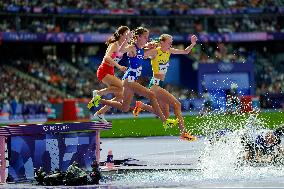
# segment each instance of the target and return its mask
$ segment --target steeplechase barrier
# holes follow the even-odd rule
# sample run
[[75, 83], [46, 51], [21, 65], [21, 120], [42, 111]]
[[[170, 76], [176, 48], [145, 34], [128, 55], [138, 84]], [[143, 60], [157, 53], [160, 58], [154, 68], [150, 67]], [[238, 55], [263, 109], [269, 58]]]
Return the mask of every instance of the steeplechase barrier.
[[40, 124], [21, 124], [4, 126], [0, 127], [0, 182], [3, 184], [6, 180], [18, 182], [17, 181], [33, 179], [34, 175], [34, 168], [43, 167], [46, 172], [50, 172], [58, 168], [64, 172], [73, 161], [77, 161], [81, 167], [91, 171], [91, 164], [94, 160], [99, 161], [100, 157], [100, 130], [107, 130], [112, 128], [112, 123], [90, 122], [71, 122], [69, 123], [58, 123], [50, 124], [46, 123]]

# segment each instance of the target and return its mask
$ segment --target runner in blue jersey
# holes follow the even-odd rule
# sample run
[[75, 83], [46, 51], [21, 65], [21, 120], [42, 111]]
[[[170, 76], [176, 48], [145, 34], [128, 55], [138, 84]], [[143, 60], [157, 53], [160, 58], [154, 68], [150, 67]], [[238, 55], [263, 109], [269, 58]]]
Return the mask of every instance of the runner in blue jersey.
[[244, 140], [243, 145], [244, 143], [245, 151], [245, 160], [260, 163], [270, 163], [274, 162], [276, 158], [281, 157], [279, 156], [283, 157], [284, 153], [284, 150], [281, 144], [281, 140], [280, 136], [283, 135], [282, 130], [283, 130], [283, 126], [273, 131], [269, 130], [258, 135], [256, 137], [253, 141]]
[[128, 49], [129, 66], [123, 78], [123, 101], [121, 102], [114, 101], [102, 99], [98, 96], [94, 99], [98, 99], [92, 103], [96, 106], [100, 105], [98, 104], [108, 105], [112, 107], [116, 108], [124, 112], [129, 111], [131, 102], [135, 94], [139, 94], [137, 95], [143, 96], [149, 99], [152, 106], [156, 115], [160, 117], [164, 125], [171, 126], [177, 125], [178, 121], [173, 119], [166, 119], [161, 110], [157, 101], [155, 93], [151, 91], [147, 88], [141, 85], [137, 81], [141, 75], [142, 69], [142, 64], [144, 63], [144, 59], [149, 58], [149, 53], [143, 49], [146, 44], [148, 40], [149, 35], [149, 31], [145, 28], [139, 27], [134, 30], [133, 42]]

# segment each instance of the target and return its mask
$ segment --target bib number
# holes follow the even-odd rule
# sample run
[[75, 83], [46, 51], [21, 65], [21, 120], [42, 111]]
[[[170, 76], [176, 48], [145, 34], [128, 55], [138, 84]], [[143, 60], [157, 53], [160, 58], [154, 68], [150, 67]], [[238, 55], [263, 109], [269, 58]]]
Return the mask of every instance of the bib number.
[[120, 58], [116, 57], [117, 58], [113, 58], [113, 59], [117, 64], [120, 60]]
[[127, 80], [128, 78], [128, 82], [134, 82], [135, 81], [135, 77], [133, 76], [128, 76]]
[[168, 64], [164, 64], [166, 65], [159, 65], [159, 74], [166, 74], [168, 68]]
[[[134, 82], [136, 79], [137, 78], [141, 75], [142, 71], [142, 66], [140, 67], [135, 69], [131, 69], [130, 67], [129, 72], [133, 74], [133, 75], [130, 75], [127, 77], [129, 82]], [[134, 74], [136, 76], [133, 76]]]

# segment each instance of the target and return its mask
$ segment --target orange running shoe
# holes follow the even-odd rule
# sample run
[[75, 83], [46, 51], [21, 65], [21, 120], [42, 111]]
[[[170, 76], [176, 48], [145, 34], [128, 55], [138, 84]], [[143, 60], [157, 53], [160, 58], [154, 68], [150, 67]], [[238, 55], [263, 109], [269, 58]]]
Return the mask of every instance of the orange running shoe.
[[144, 110], [141, 108], [142, 102], [140, 101], [136, 101], [136, 104], [133, 110], [133, 113], [134, 117], [138, 117], [138, 116], [140, 112], [140, 111]]
[[181, 140], [194, 141], [198, 140], [197, 139], [197, 137], [190, 134], [190, 133], [186, 131], [182, 133], [180, 137]]

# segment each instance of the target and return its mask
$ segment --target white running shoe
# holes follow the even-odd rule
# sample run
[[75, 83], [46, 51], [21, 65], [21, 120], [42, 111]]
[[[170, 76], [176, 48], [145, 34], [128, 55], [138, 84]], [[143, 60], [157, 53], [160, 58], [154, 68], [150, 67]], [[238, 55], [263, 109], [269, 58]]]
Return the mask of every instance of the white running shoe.
[[103, 123], [107, 123], [109, 122], [105, 119], [104, 114], [99, 114], [95, 113], [94, 116], [98, 121]]

